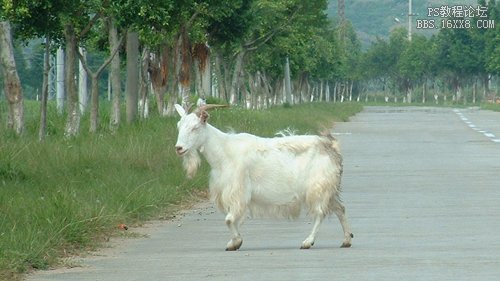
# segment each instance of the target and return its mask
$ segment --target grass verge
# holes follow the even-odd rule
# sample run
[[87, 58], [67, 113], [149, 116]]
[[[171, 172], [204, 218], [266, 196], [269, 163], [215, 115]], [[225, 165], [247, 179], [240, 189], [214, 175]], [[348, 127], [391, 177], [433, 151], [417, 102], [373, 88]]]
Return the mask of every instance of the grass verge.
[[490, 110], [500, 112], [500, 104], [494, 103], [483, 103], [481, 106], [482, 109]]
[[[80, 136], [68, 139], [62, 137], [63, 121], [52, 108], [49, 117], [49, 136], [43, 144], [37, 141], [37, 116], [34, 105], [27, 108], [26, 125], [27, 133], [20, 138], [2, 130], [0, 134], [0, 280], [19, 280], [23, 273], [32, 269], [46, 269], [57, 265], [62, 257], [94, 249], [118, 231], [118, 224], [138, 224], [143, 221], [167, 216], [169, 212], [193, 193], [205, 189], [207, 185], [206, 164], [193, 180], [185, 180], [180, 161], [176, 156], [173, 149], [177, 134], [176, 127], [177, 118], [164, 118], [154, 117], [129, 125], [123, 125], [116, 134], [101, 132], [93, 135], [86, 133], [84, 125]], [[319, 103], [299, 105], [290, 108], [278, 107], [263, 111], [249, 111], [236, 108], [214, 111], [211, 115], [210, 123], [224, 130], [229, 127], [236, 131], [244, 131], [263, 136], [272, 136], [281, 129], [289, 128], [301, 133], [313, 133], [330, 126], [337, 121], [344, 121], [361, 110], [362, 106], [358, 104], [334, 104]]]

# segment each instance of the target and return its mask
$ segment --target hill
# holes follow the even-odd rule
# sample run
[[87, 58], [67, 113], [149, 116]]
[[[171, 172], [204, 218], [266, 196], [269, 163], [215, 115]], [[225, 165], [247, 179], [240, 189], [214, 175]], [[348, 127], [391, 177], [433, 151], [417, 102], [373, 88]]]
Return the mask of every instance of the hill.
[[[384, 38], [388, 36], [391, 30], [398, 27], [403, 27], [407, 28], [408, 22], [408, 0], [345, 0], [345, 10], [346, 18], [351, 21], [364, 47], [367, 46], [378, 37]], [[467, 5], [477, 6], [477, 0], [412, 0], [412, 12], [417, 14], [412, 21], [415, 23], [415, 19], [432, 19], [426, 15], [428, 14], [427, 7], [433, 7]], [[338, 0], [330, 0], [328, 7], [328, 15], [331, 17], [337, 17], [338, 11]], [[430, 35], [432, 31], [412, 28], [414, 32]]]

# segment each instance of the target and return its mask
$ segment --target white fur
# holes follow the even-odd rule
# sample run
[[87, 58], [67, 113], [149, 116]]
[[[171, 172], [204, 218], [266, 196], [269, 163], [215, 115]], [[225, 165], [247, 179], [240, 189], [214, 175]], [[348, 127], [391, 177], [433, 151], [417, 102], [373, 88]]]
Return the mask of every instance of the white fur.
[[209, 184], [211, 197], [218, 209], [226, 214], [226, 223], [232, 233], [232, 239], [228, 242], [227, 250], [236, 250], [241, 246], [242, 240], [238, 228], [247, 213], [254, 216], [297, 218], [304, 206], [315, 221], [312, 232], [303, 242], [301, 248], [310, 248], [313, 244], [321, 222], [325, 217], [333, 212], [338, 216], [344, 232], [343, 247], [350, 247], [352, 234], [345, 215], [345, 209], [340, 200], [340, 184], [342, 172], [342, 160], [336, 140], [330, 136], [320, 136], [310, 135], [263, 138], [244, 133], [236, 134], [226, 134], [206, 122], [208, 114], [199, 112], [187, 114], [182, 107], [175, 105], [181, 119], [178, 124], [179, 134], [176, 145], [177, 153], [184, 158], [184, 165], [189, 177], [193, 176], [200, 162], [197, 152], [201, 151], [211, 167]]

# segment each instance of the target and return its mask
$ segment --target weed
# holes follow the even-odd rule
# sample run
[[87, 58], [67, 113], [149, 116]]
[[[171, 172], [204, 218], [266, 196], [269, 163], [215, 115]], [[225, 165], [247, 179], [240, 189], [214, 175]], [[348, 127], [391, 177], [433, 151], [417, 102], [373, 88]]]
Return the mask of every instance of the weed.
[[[146, 220], [167, 217], [171, 209], [207, 186], [208, 165], [204, 164], [198, 176], [191, 180], [186, 181], [181, 164], [173, 149], [177, 137], [176, 126], [179, 117], [163, 118], [156, 116], [128, 125], [122, 125], [114, 135], [102, 128], [97, 134], [89, 134], [84, 122], [80, 136], [69, 139], [63, 138], [64, 116], [59, 116], [52, 104], [49, 111], [49, 134], [44, 142], [37, 141], [37, 114], [29, 114], [26, 119], [27, 131], [24, 137], [15, 138], [7, 133], [0, 133], [0, 279], [14, 280], [21, 273], [33, 269], [46, 269], [56, 264], [63, 257], [85, 250], [94, 249], [110, 236], [117, 234], [119, 224], [134, 225]], [[318, 104], [293, 105], [289, 108], [279, 107], [263, 111], [250, 111], [237, 108], [221, 109], [211, 112], [211, 123], [224, 130], [230, 126], [236, 131], [243, 131], [263, 136], [271, 137], [280, 130], [289, 128], [300, 133], [314, 133], [336, 121], [345, 121], [350, 116], [361, 110], [361, 106], [354, 104]], [[38, 112], [35, 105], [29, 103], [26, 110]], [[82, 123], [89, 118], [84, 117]]]

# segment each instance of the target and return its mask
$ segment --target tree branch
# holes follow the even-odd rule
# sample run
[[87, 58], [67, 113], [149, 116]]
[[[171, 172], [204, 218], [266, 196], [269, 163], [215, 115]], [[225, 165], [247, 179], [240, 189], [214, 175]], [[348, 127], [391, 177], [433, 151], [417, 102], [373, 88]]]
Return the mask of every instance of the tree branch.
[[116, 47], [112, 52], [109, 58], [103, 63], [99, 69], [98, 68], [97, 75], [99, 76], [103, 70], [107, 67], [114, 57], [117, 54], [123, 43], [125, 38], [124, 34], [119, 41], [118, 45]]
[[101, 13], [99, 12], [97, 12], [89, 22], [85, 28], [80, 32], [79, 37], [80, 38], [84, 37], [90, 30], [101, 16]]
[[119, 43], [105, 62], [100, 66], [96, 72], [93, 72], [88, 65], [86, 60], [83, 56], [79, 49], [77, 49], [77, 54], [81, 62], [83, 67], [88, 74], [92, 76], [99, 77], [102, 72], [109, 64], [117, 53], [124, 41], [125, 36], [122, 36], [120, 40], [119, 39]]
[[257, 49], [261, 46], [266, 43], [285, 28], [296, 16], [298, 13], [299, 7], [297, 7], [290, 16], [286, 19], [284, 23], [271, 30], [265, 34], [251, 41], [244, 43], [243, 47], [248, 51], [252, 51]]
[[77, 52], [76, 52], [83, 67], [87, 73], [88, 74], [92, 76], [93, 74], [93, 73], [88, 65], [86, 60], [83, 56], [79, 49], [77, 47]]
[[200, 13], [201, 12], [197, 10], [191, 17], [185, 25], [185, 29], [188, 30], [189, 30], [194, 22], [194, 21], [196, 18]]

